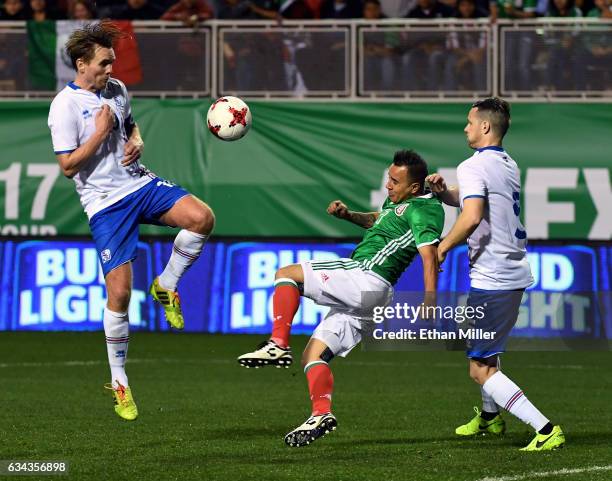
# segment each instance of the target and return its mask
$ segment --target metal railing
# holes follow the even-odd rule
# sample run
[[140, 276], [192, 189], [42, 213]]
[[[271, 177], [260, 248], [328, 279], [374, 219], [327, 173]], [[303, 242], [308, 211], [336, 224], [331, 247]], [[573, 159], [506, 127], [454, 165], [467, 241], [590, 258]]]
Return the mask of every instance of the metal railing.
[[[176, 22], [144, 21], [133, 22], [143, 80], [128, 87], [134, 96], [179, 97], [213, 97], [229, 94], [250, 97], [276, 98], [372, 100], [461, 101], [489, 95], [501, 95], [515, 99], [569, 101], [580, 99], [612, 101], [612, 21], [596, 19], [544, 19], [517, 22], [501, 20], [492, 25], [487, 19], [464, 21], [446, 19], [431, 21], [398, 19], [337, 21], [333, 20], [309, 21], [208, 21], [193, 29]], [[0, 22], [0, 97], [51, 97], [56, 91], [35, 86], [31, 81], [26, 22]]]

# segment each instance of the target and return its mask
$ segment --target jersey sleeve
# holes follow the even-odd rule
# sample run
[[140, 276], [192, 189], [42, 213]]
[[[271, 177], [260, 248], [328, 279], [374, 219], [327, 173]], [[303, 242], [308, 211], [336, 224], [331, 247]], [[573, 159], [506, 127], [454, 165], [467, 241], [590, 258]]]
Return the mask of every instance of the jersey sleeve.
[[135, 122], [132, 115], [131, 105], [129, 95], [126, 87], [123, 82], [119, 81], [124, 99], [125, 99], [124, 116], [124, 121], [127, 131], [133, 129]]
[[79, 137], [78, 130], [78, 119], [72, 106], [63, 98], [56, 98], [51, 105], [48, 120], [48, 125], [51, 131], [52, 142], [55, 154], [70, 153], [78, 148], [78, 141]]
[[487, 195], [487, 190], [484, 175], [484, 170], [478, 168], [478, 165], [474, 162], [465, 161], [457, 169], [457, 177], [461, 202], [466, 199], [474, 197], [485, 198]]
[[440, 204], [436, 205], [430, 205], [416, 206], [410, 210], [409, 220], [417, 249], [427, 245], [431, 245], [439, 243], [444, 223], [444, 211]]

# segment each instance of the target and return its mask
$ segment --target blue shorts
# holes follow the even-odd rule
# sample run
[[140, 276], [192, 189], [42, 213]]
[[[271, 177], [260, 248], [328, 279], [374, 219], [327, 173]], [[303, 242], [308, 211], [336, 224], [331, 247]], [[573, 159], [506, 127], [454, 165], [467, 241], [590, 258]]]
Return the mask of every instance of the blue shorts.
[[[480, 311], [484, 315], [469, 317], [467, 324], [468, 329], [477, 329], [475, 338], [466, 338], [467, 358], [486, 358], [504, 352], [509, 335], [517, 320], [524, 289], [514, 290], [487, 290], [472, 288], [469, 293], [467, 305], [475, 308], [476, 312]], [[483, 339], [488, 333], [493, 339]]]
[[96, 213], [89, 222], [91, 232], [96, 245], [104, 276], [117, 267], [135, 259], [137, 254], [138, 232], [138, 224], [148, 224], [165, 225], [158, 220], [164, 213], [171, 209], [178, 200], [189, 194], [186, 190], [162, 179], [156, 178], [139, 189], [128, 195], [116, 203]]

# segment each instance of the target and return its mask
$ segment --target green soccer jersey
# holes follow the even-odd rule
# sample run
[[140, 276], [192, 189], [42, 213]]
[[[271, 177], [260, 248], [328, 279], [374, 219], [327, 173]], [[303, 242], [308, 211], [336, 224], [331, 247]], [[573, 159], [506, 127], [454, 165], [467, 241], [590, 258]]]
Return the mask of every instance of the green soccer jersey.
[[440, 201], [430, 193], [422, 196], [410, 198], [400, 203], [396, 204], [387, 199], [383, 205], [381, 213], [373, 226], [368, 229], [363, 239], [352, 253], [351, 258], [360, 262], [363, 268], [373, 271], [394, 285], [402, 273], [411, 262], [417, 253], [419, 247], [439, 242], [444, 224], [444, 212]]

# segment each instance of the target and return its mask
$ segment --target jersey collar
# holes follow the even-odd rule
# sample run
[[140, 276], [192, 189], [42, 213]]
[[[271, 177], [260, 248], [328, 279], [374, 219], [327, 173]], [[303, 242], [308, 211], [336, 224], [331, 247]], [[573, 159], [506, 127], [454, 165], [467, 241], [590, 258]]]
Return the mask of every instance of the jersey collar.
[[[81, 88], [72, 81], [70, 81], [67, 85], [67, 86], [76, 91], [77, 90], [82, 90]], [[99, 90], [93, 93], [99, 98], [101, 97], [101, 91]]]
[[489, 146], [485, 147], [476, 149], [476, 152], [480, 153], [481, 152], [488, 150], [490, 150], [498, 152], [504, 152], [504, 150], [502, 147], [498, 146]]

